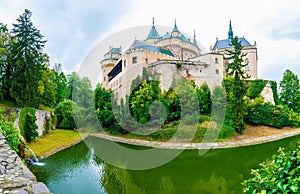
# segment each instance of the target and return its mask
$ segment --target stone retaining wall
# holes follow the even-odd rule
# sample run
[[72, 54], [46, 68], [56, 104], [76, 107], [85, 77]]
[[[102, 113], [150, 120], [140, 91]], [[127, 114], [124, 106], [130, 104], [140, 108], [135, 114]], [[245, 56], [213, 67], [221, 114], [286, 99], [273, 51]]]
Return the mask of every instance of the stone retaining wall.
[[40, 182], [37, 182], [36, 178], [24, 164], [18, 156], [15, 151], [11, 150], [4, 137], [0, 132], [0, 193], [15, 194], [13, 193], [20, 194], [49, 194], [51, 193], [45, 184]]
[[223, 142], [201, 143], [188, 143], [166, 142], [148, 141], [146, 140], [132, 139], [115, 136], [113, 136], [102, 133], [90, 134], [93, 136], [112, 141], [117, 142], [134, 145], [141, 146], [160, 148], [167, 149], [197, 149], [201, 150], [212, 149], [233, 148], [238, 147], [255, 145], [269, 142], [281, 139], [298, 135], [300, 135], [300, 129], [292, 131], [283, 133], [269, 136], [262, 137], [249, 139], [245, 140], [229, 142]]
[[[49, 119], [51, 115], [51, 111], [43, 110], [36, 110], [36, 114], [35, 114], [37, 119], [36, 123], [38, 127], [37, 131], [39, 136], [43, 135], [44, 128], [43, 126], [45, 122], [46, 117], [46, 115]], [[19, 124], [19, 120], [21, 109], [17, 108], [5, 108], [6, 111], [10, 112], [14, 112], [16, 116], [16, 118], [14, 122], [14, 126], [20, 131]]]

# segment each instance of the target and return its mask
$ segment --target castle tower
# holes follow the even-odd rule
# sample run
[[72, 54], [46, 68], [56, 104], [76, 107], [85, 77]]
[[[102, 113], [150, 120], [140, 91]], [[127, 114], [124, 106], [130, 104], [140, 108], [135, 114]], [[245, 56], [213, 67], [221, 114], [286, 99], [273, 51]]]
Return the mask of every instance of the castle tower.
[[116, 64], [117, 61], [121, 58], [122, 54], [122, 48], [116, 48], [110, 47], [109, 51], [104, 55], [104, 58], [100, 63], [102, 71], [102, 86], [106, 89], [108, 89], [109, 88], [108, 83], [108, 74], [113, 68]]
[[159, 40], [160, 36], [155, 27], [154, 22], [154, 18], [153, 16], [152, 27], [148, 35], [146, 40], [145, 41], [145, 42], [153, 44], [158, 40]]
[[175, 23], [173, 29], [171, 33], [172, 36], [179, 36], [180, 34], [180, 32], [179, 31], [176, 23], [176, 19], [175, 18]]

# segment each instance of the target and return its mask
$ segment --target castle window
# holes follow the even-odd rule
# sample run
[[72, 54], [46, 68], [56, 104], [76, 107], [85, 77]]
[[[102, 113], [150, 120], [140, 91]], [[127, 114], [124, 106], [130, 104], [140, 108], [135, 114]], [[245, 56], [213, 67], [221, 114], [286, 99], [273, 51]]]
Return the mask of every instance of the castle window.
[[145, 59], [146, 63], [147, 65], [148, 63], [148, 58]]
[[218, 58], [215, 58], [215, 63], [218, 64]]
[[136, 56], [132, 58], [132, 64], [138, 63], [137, 62], [137, 57]]
[[245, 61], [245, 63], [246, 67], [245, 65], [246, 70], [250, 71], [248, 70], [250, 70], [249, 60], [248, 57]]
[[126, 60], [124, 60], [124, 67], [126, 67]]
[[104, 81], [106, 81], [106, 76], [104, 76]]
[[216, 69], [216, 74], [219, 74], [219, 69]]
[[188, 75], [189, 74], [189, 70], [186, 70], [186, 74]]

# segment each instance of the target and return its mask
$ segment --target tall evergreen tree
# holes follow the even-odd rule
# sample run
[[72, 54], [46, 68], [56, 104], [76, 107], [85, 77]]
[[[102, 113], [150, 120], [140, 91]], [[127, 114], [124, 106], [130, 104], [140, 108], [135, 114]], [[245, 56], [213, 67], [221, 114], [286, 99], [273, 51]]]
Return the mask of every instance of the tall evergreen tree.
[[0, 81], [1, 85], [0, 89], [0, 94], [1, 98], [9, 99], [10, 98], [9, 94], [9, 90], [11, 81], [10, 76], [10, 67], [7, 62], [8, 53], [8, 49], [11, 38], [11, 35], [9, 34], [7, 26], [1, 23], [0, 24], [0, 68]]
[[62, 102], [67, 96], [68, 89], [67, 80], [67, 79], [64, 73], [61, 69], [61, 64], [57, 64], [53, 67], [55, 68], [51, 71], [53, 71], [54, 75], [55, 91], [56, 89], [55, 95], [56, 93], [55, 99], [56, 103]]
[[244, 98], [246, 94], [246, 88], [245, 79], [249, 78], [244, 69], [246, 65], [243, 58], [247, 55], [242, 52], [243, 46], [237, 37], [234, 37], [231, 42], [233, 47], [234, 48], [230, 50], [226, 50], [226, 55], [223, 59], [227, 60], [226, 69], [226, 73], [228, 78], [225, 82], [228, 103], [227, 110], [227, 119], [229, 119], [232, 126], [239, 134], [243, 133], [245, 129], [245, 125], [244, 118], [246, 111], [246, 106]]
[[39, 82], [41, 79], [43, 70], [45, 69], [45, 64], [44, 57], [42, 52], [46, 42], [38, 29], [34, 27], [31, 20], [32, 12], [26, 9], [25, 8], [25, 12], [17, 18], [17, 23], [13, 24], [12, 35], [12, 41], [9, 48], [9, 64], [11, 68], [11, 81], [10, 94], [17, 104], [25, 106], [36, 107], [38, 106], [38, 102], [40, 97], [38, 89]]

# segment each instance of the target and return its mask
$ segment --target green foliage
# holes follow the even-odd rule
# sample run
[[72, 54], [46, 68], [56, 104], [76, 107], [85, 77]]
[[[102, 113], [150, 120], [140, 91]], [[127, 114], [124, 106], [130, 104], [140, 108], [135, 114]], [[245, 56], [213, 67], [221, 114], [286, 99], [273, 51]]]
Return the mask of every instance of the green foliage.
[[61, 102], [66, 98], [68, 89], [67, 80], [66, 76], [65, 75], [62, 71], [62, 65], [60, 64], [55, 64], [54, 69], [52, 70], [54, 74], [54, 78], [53, 82], [55, 83], [55, 88], [56, 92], [55, 99], [56, 104], [60, 103]]
[[11, 82], [10, 77], [10, 70], [11, 68], [7, 61], [8, 56], [9, 52], [8, 53], [9, 44], [11, 40], [11, 35], [9, 34], [7, 26], [1, 23], [0, 24], [0, 67], [1, 65], [0, 74], [0, 80], [1, 84], [0, 91], [0, 98], [3, 99], [3, 98], [6, 99], [10, 100], [9, 97], [10, 99], [9, 91]]
[[12, 41], [10, 42], [8, 58], [7, 59], [9, 64], [5, 69], [5, 73], [6, 79], [9, 79], [10, 83], [9, 87], [10, 97], [20, 106], [34, 107], [38, 107], [39, 103], [40, 93], [42, 89], [41, 84], [38, 84], [41, 80], [43, 70], [46, 68], [47, 58], [42, 52], [46, 42], [38, 29], [35, 28], [31, 20], [32, 12], [26, 9], [24, 13], [17, 19], [17, 23], [13, 24], [12, 35]]
[[70, 100], [64, 100], [58, 104], [55, 110], [55, 112], [57, 123], [56, 127], [62, 129], [75, 129], [76, 127], [75, 121], [74, 119], [73, 106], [76, 106], [76, 103]]
[[182, 67], [182, 63], [178, 62], [175, 63], [177, 69], [180, 69]]
[[247, 95], [250, 99], [254, 99], [259, 96], [262, 91], [266, 85], [268, 81], [266, 80], [256, 79], [258, 80], [254, 80], [248, 81], [249, 84], [248, 88]]
[[232, 39], [233, 50], [226, 50], [226, 56], [228, 56], [223, 58], [227, 61], [226, 68], [227, 80], [224, 81], [227, 95], [227, 119], [229, 119], [229, 123], [239, 134], [243, 133], [245, 129], [245, 125], [244, 118], [246, 110], [246, 106], [244, 98], [246, 94], [247, 89], [244, 80], [245, 79], [250, 77], [246, 74], [244, 69], [246, 65], [243, 58], [247, 55], [242, 52], [243, 47], [237, 36]]
[[[108, 131], [114, 133], [119, 133], [123, 134], [127, 133], [118, 123], [112, 110], [112, 102], [113, 98], [111, 90], [105, 90], [102, 86], [101, 84], [98, 84], [95, 90], [95, 107], [98, 119], [102, 128], [106, 131]], [[124, 102], [125, 101], [121, 100], [120, 106], [115, 109], [119, 110], [115, 113], [118, 115], [122, 118], [125, 120], [120, 120], [120, 124], [125, 127], [128, 123], [130, 126], [130, 120], [129, 122], [125, 121], [128, 119], [126, 119], [130, 114], [129, 109], [124, 109]], [[121, 114], [123, 117], [120, 116]]]
[[300, 115], [298, 113], [291, 110], [289, 113], [289, 118], [290, 126], [293, 127], [297, 128], [300, 127]]
[[180, 119], [181, 115], [181, 108], [180, 101], [173, 88], [168, 88], [170, 89], [162, 94], [163, 102], [167, 109], [167, 122], [175, 121]]
[[260, 164], [261, 168], [253, 170], [251, 170], [251, 173], [254, 177], [247, 180], [242, 183], [244, 187], [244, 192], [251, 194], [256, 193], [300, 193], [300, 164], [299, 166], [300, 160], [300, 149], [299, 147], [294, 151], [284, 152], [283, 148], [278, 149], [278, 155], [273, 157], [272, 163], [268, 165], [264, 163]]
[[289, 112], [285, 107], [281, 106], [274, 106], [270, 103], [264, 103], [264, 99], [260, 96], [253, 101], [248, 103], [247, 114], [245, 118], [245, 121], [250, 124], [257, 125], [265, 125], [278, 128], [282, 128], [286, 126], [291, 126]]
[[129, 99], [130, 108], [133, 118], [137, 121], [141, 123], [145, 123], [149, 121], [150, 121], [150, 105], [155, 101], [161, 99], [161, 92], [159, 87], [159, 83], [158, 81], [148, 82], [144, 80], [137, 89], [132, 92]]
[[19, 146], [21, 143], [19, 136], [19, 132], [18, 132], [17, 128], [14, 127], [13, 120], [15, 119], [10, 119], [10, 117], [14, 118], [16, 117], [9, 115], [8, 118], [9, 119], [5, 119], [3, 115], [4, 109], [0, 109], [0, 131], [4, 136], [6, 138], [8, 145], [9, 143], [10, 148], [14, 150], [18, 153], [19, 151]]
[[26, 116], [29, 112], [30, 115], [35, 115], [36, 113], [36, 109], [32, 108], [22, 108], [20, 112], [19, 121], [20, 134], [25, 138], [25, 131], [26, 125], [25, 127], [26, 120]]
[[226, 107], [226, 113], [225, 120], [227, 120], [229, 124], [230, 125], [234, 128], [237, 133], [241, 134], [243, 133], [245, 129], [245, 125], [244, 118], [245, 117], [247, 108], [245, 98], [244, 99], [246, 92], [246, 87], [243, 81], [241, 80], [235, 79], [231, 77], [226, 77], [228, 78], [224, 78], [223, 82], [225, 87], [227, 100]]
[[36, 114], [30, 114], [32, 113], [28, 112], [25, 117], [24, 129], [25, 139], [27, 143], [29, 143], [33, 141], [37, 136], [38, 138], [38, 130], [37, 132], [38, 126], [36, 125], [36, 121], [37, 119], [35, 115]]
[[294, 110], [299, 111], [300, 91], [300, 82], [298, 76], [291, 71], [290, 70], [286, 70], [280, 83], [280, 99], [282, 103], [282, 104], [286, 105], [290, 108]]
[[196, 88], [196, 92], [198, 97], [200, 113], [202, 114], [206, 114], [206, 115], [210, 114], [211, 108], [211, 103], [212, 105], [211, 98], [211, 93], [209, 88], [206, 82], [205, 83], [201, 85], [202, 86]]
[[277, 85], [276, 81], [270, 81], [272, 92], [273, 90], [273, 97], [276, 105], [277, 105], [281, 102], [280, 101], [278, 96]]
[[234, 128], [226, 121], [225, 121], [222, 126], [222, 128], [219, 134], [218, 138], [220, 139], [224, 139], [232, 137], [234, 130]]
[[46, 114], [44, 123], [43, 127], [44, 129], [43, 134], [49, 134], [51, 129], [51, 117], [48, 117]]

